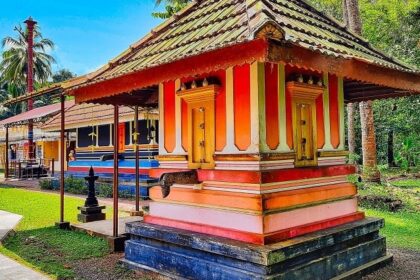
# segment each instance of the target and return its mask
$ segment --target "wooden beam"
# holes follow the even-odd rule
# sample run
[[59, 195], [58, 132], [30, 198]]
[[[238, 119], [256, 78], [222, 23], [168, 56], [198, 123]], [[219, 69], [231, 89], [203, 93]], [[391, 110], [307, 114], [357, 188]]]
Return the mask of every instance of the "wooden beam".
[[299, 46], [292, 45], [286, 46], [271, 41], [269, 47], [267, 60], [274, 63], [281, 62], [316, 71], [328, 72], [345, 78], [392, 88], [397, 89], [401, 89], [420, 93], [420, 74], [410, 73], [392, 69], [354, 59], [348, 59], [324, 55], [318, 52], [314, 52]]
[[153, 67], [139, 71], [132, 70], [132, 72], [119, 77], [110, 77], [106, 80], [81, 87], [71, 89], [70, 94], [75, 95], [77, 103], [87, 102], [109, 96], [121, 94], [153, 85], [157, 85], [163, 81], [178, 79], [180, 77], [186, 77], [195, 75], [201, 73], [207, 73], [246, 63], [251, 63], [257, 60], [262, 61], [265, 59], [267, 52], [267, 42], [264, 38], [247, 42], [208, 52], [202, 54], [171, 62], [166, 64]]

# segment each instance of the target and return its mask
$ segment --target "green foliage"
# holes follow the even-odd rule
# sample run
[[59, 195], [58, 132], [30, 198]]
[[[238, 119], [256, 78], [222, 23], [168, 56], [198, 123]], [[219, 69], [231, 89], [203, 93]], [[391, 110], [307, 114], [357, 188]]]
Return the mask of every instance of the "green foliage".
[[65, 191], [74, 194], [78, 194], [85, 195], [88, 193], [88, 189], [85, 180], [80, 178], [76, 178], [72, 176], [68, 176], [70, 177], [65, 178]]
[[[363, 36], [376, 48], [396, 58], [420, 68], [420, 0], [358, 0], [363, 24]], [[377, 152], [378, 164], [388, 164], [388, 138], [391, 130], [393, 131], [395, 156], [398, 164], [405, 169], [418, 164], [418, 159], [420, 140], [420, 114], [418, 114], [420, 99], [417, 95], [402, 98], [379, 100], [374, 101], [373, 105], [377, 146]], [[310, 0], [317, 8], [330, 14], [342, 21], [342, 0]], [[356, 153], [361, 155], [361, 129], [359, 112], [355, 109], [355, 127]], [[355, 159], [360, 163], [361, 158]]]
[[56, 83], [66, 81], [75, 77], [77, 76], [69, 70], [67, 69], [60, 69], [52, 76], [53, 82]]
[[98, 183], [97, 182], [96, 187], [97, 194], [99, 197], [112, 198], [113, 194], [113, 189], [111, 184], [107, 183]]
[[396, 160], [400, 165], [400, 166], [404, 171], [408, 171], [411, 165], [412, 166], [417, 166], [417, 164], [419, 160], [419, 153], [418, 149], [419, 149], [418, 137], [412, 136], [404, 139], [398, 154], [396, 158]]
[[165, 7], [163, 12], [156, 12], [152, 13], [152, 16], [156, 18], [165, 19], [169, 18], [176, 13], [183, 9], [191, 0], [156, 0], [156, 6], [160, 6], [163, 2], [165, 3]]
[[[0, 63], [0, 80], [19, 85], [26, 85], [27, 67], [28, 62], [27, 51], [27, 46], [28, 30], [21, 27], [22, 26], [18, 26], [14, 28], [17, 33], [17, 37], [15, 38], [8, 36], [2, 40], [3, 53], [2, 54], [2, 60]], [[34, 43], [33, 47], [34, 51], [34, 80], [41, 82], [46, 82], [49, 77], [51, 77], [51, 64], [55, 63], [55, 59], [47, 53], [49, 49], [54, 49], [54, 43], [50, 40], [42, 36], [38, 26], [35, 26], [34, 35]]]

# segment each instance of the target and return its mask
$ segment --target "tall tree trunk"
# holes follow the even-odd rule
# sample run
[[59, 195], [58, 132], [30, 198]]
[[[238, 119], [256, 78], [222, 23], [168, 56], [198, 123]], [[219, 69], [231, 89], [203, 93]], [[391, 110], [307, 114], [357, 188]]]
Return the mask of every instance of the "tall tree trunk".
[[388, 166], [391, 167], [395, 167], [394, 152], [394, 145], [393, 141], [394, 135], [394, 131], [391, 129], [389, 129], [388, 134], [388, 141], [387, 150]]
[[362, 138], [363, 164], [363, 176], [365, 181], [372, 181], [376, 182], [380, 181], [380, 174], [377, 167], [377, 158], [376, 141], [376, 137], [374, 125], [374, 118], [373, 114], [372, 101], [364, 101], [359, 103], [360, 115], [361, 120]]
[[[377, 167], [376, 141], [373, 112], [372, 105], [372, 101], [364, 101], [359, 104], [361, 122], [362, 132], [362, 141], [363, 163], [363, 176], [366, 181], [380, 181], [380, 174]], [[362, 26], [361, 18], [360, 16], [358, 0], [344, 0], [347, 13], [346, 13], [349, 29], [355, 33], [361, 36]]]
[[[355, 148], [355, 138], [354, 117], [355, 105], [354, 103], [350, 103], [348, 104], [347, 105], [347, 120], [348, 128], [347, 126], [348, 143], [348, 147], [350, 154], [355, 154], [356, 149]], [[347, 0], [342, 0], [343, 18], [344, 22], [347, 27], [349, 27], [348, 11], [347, 4]], [[350, 163], [353, 164], [355, 163], [351, 156], [350, 161]]]
[[[355, 145], [356, 147], [355, 140], [355, 117], [354, 119], [355, 104], [353, 103], [348, 103], [347, 106], [347, 114], [348, 134], [348, 148], [350, 153], [353, 154], [357, 151], [356, 150]], [[352, 162], [350, 163], [354, 163], [356, 162]]]
[[362, 31], [362, 24], [360, 15], [359, 8], [358, 0], [342, 0], [345, 1], [346, 11], [344, 12], [344, 16], [347, 21], [346, 23], [351, 31], [359, 35], [361, 35]]

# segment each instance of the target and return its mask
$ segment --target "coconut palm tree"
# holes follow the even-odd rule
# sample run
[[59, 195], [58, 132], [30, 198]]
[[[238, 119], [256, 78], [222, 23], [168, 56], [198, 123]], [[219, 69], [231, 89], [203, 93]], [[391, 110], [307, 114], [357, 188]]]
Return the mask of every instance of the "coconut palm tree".
[[[28, 33], [26, 29], [24, 30], [21, 26], [17, 26], [14, 30], [18, 33], [16, 38], [8, 36], [2, 40], [2, 45], [3, 49], [2, 60], [0, 63], [0, 81], [9, 83], [10, 84], [25, 85], [26, 83], [28, 57], [27, 54], [27, 39]], [[56, 62], [53, 57], [46, 52], [54, 48], [54, 43], [45, 37], [44, 39], [37, 26], [34, 31], [34, 43], [33, 47], [34, 61], [34, 79], [39, 82], [46, 82], [51, 75], [51, 65]]]

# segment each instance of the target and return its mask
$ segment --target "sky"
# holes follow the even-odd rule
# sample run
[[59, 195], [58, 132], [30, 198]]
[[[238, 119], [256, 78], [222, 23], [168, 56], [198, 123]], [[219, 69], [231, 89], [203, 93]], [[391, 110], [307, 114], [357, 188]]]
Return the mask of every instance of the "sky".
[[52, 40], [56, 44], [55, 48], [51, 53], [57, 62], [53, 67], [53, 71], [60, 69], [68, 69], [78, 75], [86, 74], [95, 70], [129, 47], [133, 43], [140, 39], [162, 21], [154, 18], [150, 14], [156, 10], [153, 0], [47, 0], [14, 0], [10, 1], [0, 0], [0, 39], [9, 36], [15, 36], [14, 27], [24, 22], [30, 16], [37, 21], [44, 37]]

